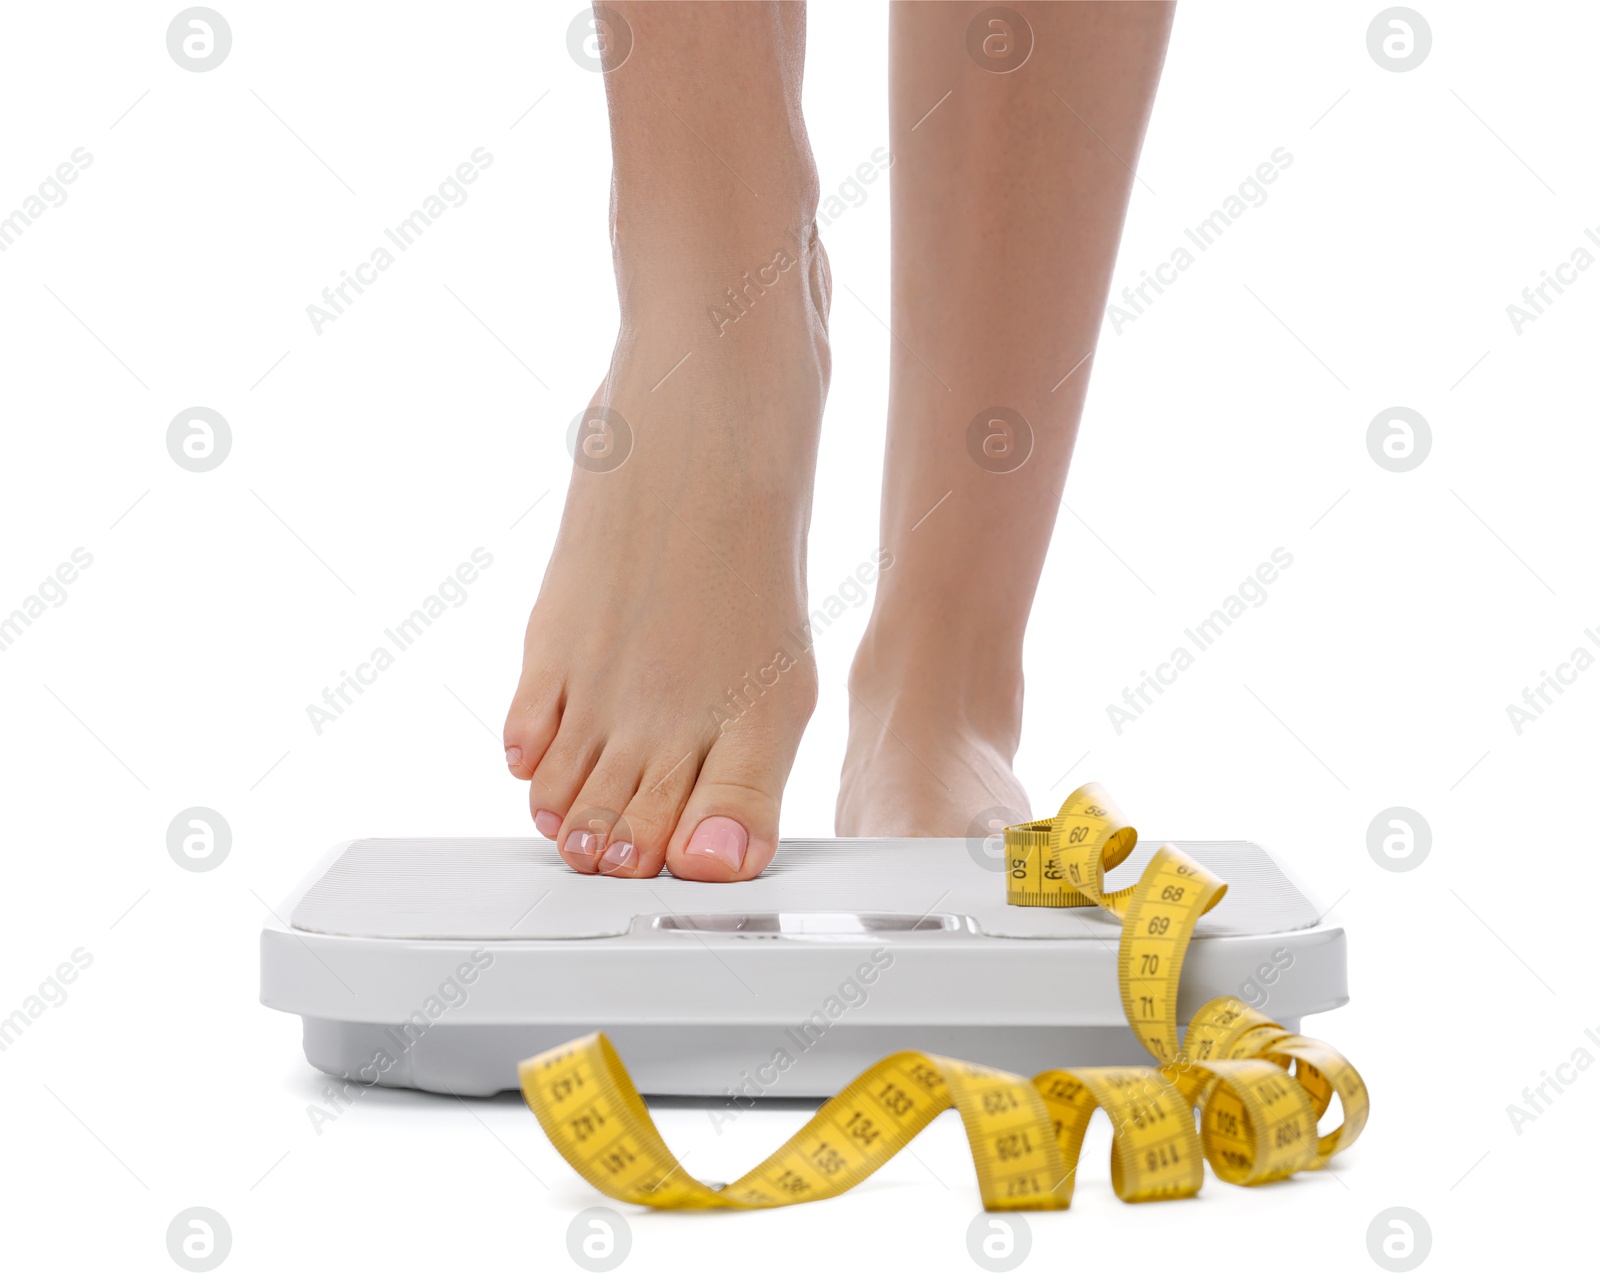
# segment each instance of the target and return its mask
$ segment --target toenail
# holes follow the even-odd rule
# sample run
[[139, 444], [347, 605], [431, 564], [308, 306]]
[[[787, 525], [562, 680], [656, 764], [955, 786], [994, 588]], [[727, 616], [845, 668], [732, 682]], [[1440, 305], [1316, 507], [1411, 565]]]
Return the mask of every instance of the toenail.
[[625, 841], [612, 842], [606, 850], [598, 865], [599, 873], [606, 874], [622, 870], [631, 870], [637, 865], [638, 857], [635, 845]]
[[715, 858], [736, 871], [740, 869], [744, 860], [748, 839], [745, 829], [734, 820], [722, 817], [713, 817], [702, 820], [691, 837], [686, 848], [686, 853]]
[[538, 809], [534, 815], [534, 822], [537, 830], [548, 839], [554, 840], [559, 833], [561, 822], [561, 817], [552, 811], [545, 809]]
[[591, 832], [580, 830], [573, 830], [568, 836], [563, 846], [563, 852], [570, 854], [588, 856], [592, 856], [599, 852], [599, 843], [597, 835]]
[[505, 755], [508, 768], [514, 771], [520, 764], [522, 760], [522, 752], [519, 746], [511, 746], [506, 748]]

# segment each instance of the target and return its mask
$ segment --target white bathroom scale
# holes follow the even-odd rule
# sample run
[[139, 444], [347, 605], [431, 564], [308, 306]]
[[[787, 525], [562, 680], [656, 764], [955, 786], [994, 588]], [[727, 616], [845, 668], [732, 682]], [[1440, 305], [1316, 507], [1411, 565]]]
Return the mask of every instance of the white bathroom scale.
[[[583, 876], [568, 869], [551, 842], [535, 838], [360, 839], [333, 847], [264, 925], [261, 937], [261, 1001], [302, 1018], [305, 1057], [319, 1070], [365, 1083], [480, 1096], [517, 1088], [519, 1060], [598, 1029], [610, 1036], [640, 1091], [648, 1095], [823, 1097], [890, 1052], [913, 1047], [1031, 1076], [1050, 1067], [1131, 1064], [1149, 1060], [1125, 1024], [1116, 981], [1120, 922], [1098, 908], [1028, 908], [1007, 905], [1000, 858], [967, 839], [784, 839], [772, 866], [753, 882], [721, 884]], [[1181, 977], [1179, 1023], [1216, 995], [1235, 994], [1289, 1029], [1347, 1001], [1345, 937], [1263, 848], [1243, 841], [1184, 841], [1180, 846], [1229, 884], [1228, 894], [1198, 925]], [[1142, 841], [1108, 879], [1108, 889], [1133, 882], [1161, 841]]]

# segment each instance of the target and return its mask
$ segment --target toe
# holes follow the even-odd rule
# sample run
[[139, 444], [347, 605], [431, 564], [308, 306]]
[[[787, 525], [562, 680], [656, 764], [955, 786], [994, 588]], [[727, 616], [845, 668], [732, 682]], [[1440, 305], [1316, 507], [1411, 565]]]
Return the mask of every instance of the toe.
[[602, 873], [624, 878], [647, 878], [657, 875], [666, 861], [670, 841], [685, 804], [694, 786], [701, 752], [697, 745], [674, 755], [669, 753], [645, 769], [637, 790], [628, 803], [611, 837], [612, 843], [602, 857], [599, 868]]
[[507, 766], [512, 775], [523, 781], [531, 780], [545, 753], [556, 738], [562, 717], [562, 691], [559, 683], [530, 676], [525, 672], [507, 715], [503, 735]]
[[748, 879], [758, 874], [771, 859], [772, 852], [767, 852], [764, 859], [752, 855], [749, 825], [739, 819], [718, 814], [700, 820], [689, 834], [682, 853], [673, 859], [674, 874], [682, 878], [715, 882]]
[[[586, 729], [579, 729], [568, 716], [549, 747], [543, 754], [530, 780], [530, 804], [536, 827], [548, 838], [555, 839], [562, 834], [562, 825], [583, 785], [601, 754], [601, 741]], [[576, 866], [581, 870], [591, 870], [586, 866]]]
[[564, 859], [576, 870], [591, 873], [599, 869], [602, 856], [615, 850], [617, 857], [613, 862], [626, 859], [627, 850], [615, 847], [631, 844], [629, 832], [621, 821], [624, 808], [638, 787], [642, 771], [640, 755], [608, 746], [597, 761], [568, 807], [555, 839]]
[[793, 757], [792, 749], [776, 757], [770, 754], [770, 741], [765, 735], [728, 733], [718, 738], [707, 755], [669, 846], [667, 865], [675, 877], [693, 880], [720, 882], [746, 880], [757, 876], [769, 865], [777, 850], [778, 820], [782, 791]]

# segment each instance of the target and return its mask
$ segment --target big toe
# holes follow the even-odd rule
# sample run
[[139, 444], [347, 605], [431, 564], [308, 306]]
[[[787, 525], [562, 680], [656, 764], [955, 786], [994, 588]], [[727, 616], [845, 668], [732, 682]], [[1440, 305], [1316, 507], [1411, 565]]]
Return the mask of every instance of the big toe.
[[674, 875], [682, 878], [714, 882], [746, 879], [757, 874], [762, 867], [751, 868], [749, 831], [745, 823], [736, 818], [719, 814], [701, 819], [688, 837], [681, 853], [669, 856], [668, 863]]
[[764, 761], [750, 756], [724, 735], [710, 751], [681, 817], [667, 854], [667, 868], [678, 878], [716, 883], [753, 879], [768, 867], [777, 851], [778, 820], [782, 790], [793, 755], [783, 761]]

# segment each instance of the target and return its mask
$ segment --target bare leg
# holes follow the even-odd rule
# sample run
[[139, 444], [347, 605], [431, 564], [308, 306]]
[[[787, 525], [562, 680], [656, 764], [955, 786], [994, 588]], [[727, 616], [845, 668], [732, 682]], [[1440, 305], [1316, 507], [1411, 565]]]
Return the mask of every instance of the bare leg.
[[[892, 377], [881, 525], [883, 544], [895, 557], [880, 579], [874, 611], [852, 669], [850, 734], [835, 822], [840, 835], [966, 835], [977, 815], [998, 807], [1029, 817], [1027, 797], [1010, 767], [1022, 728], [1022, 640], [1054, 524], [1078, 425], [1101, 321], [1136, 164], [1170, 29], [1172, 6], [1158, 3], [1015, 3], [1032, 29], [1033, 50], [1024, 65], [1003, 74], [982, 68], [968, 52], [968, 25], [983, 3], [895, 3], [891, 17], [892, 255]], [[991, 413], [969, 434], [973, 419], [994, 406], [1020, 413], [1027, 431]], [[995, 30], [989, 49], [1004, 56], [1007, 33]]]
[[576, 871], [633, 877], [672, 873], [699, 880], [744, 880], [763, 871], [775, 853], [781, 792], [816, 695], [815, 667], [785, 632], [806, 619], [804, 557], [820, 418], [828, 375], [826, 263], [813, 235], [818, 183], [799, 108], [806, 10], [800, 4], [636, 4], [610, 0], [631, 29], [632, 51], [606, 77], [614, 161], [611, 219], [622, 324], [607, 374], [590, 403], [556, 545], [526, 631], [523, 673], [505, 724], [508, 768], [530, 786], [535, 823]]

